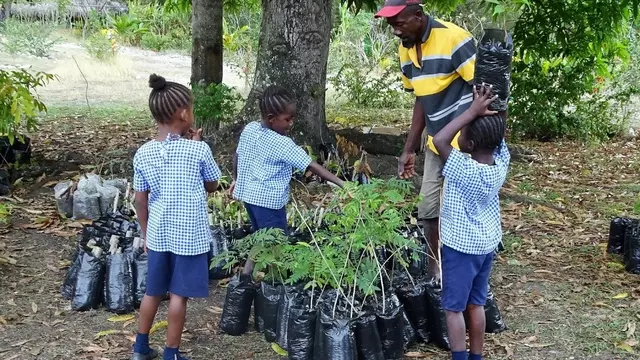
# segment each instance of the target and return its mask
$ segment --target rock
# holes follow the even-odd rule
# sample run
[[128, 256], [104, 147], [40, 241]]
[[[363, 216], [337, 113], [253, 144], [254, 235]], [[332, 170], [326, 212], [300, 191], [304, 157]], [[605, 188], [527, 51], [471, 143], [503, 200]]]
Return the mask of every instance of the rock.
[[362, 148], [369, 154], [378, 155], [382, 155], [399, 156], [403, 151], [406, 139], [406, 132], [398, 128], [386, 127], [367, 127], [360, 129], [356, 128], [340, 129], [334, 131], [336, 135], [342, 136], [349, 141]]

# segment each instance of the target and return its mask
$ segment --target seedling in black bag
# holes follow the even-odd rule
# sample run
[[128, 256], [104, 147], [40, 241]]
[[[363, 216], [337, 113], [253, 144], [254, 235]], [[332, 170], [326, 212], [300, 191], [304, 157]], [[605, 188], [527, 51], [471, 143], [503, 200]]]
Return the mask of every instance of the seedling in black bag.
[[474, 78], [474, 84], [478, 89], [482, 84], [493, 85], [492, 92], [499, 97], [494, 102], [489, 105], [489, 110], [501, 112], [507, 111], [510, 94], [511, 66], [513, 54], [513, 42], [510, 34], [503, 30], [497, 29], [487, 29], [477, 49]]

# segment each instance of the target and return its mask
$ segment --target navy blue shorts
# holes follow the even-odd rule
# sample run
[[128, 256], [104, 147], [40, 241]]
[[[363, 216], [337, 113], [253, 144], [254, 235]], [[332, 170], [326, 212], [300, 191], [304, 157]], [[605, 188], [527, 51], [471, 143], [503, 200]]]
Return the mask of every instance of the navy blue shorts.
[[462, 253], [444, 245], [441, 252], [442, 258], [442, 306], [444, 310], [455, 312], [462, 312], [470, 305], [484, 306], [486, 304], [489, 280], [494, 252], [484, 255], [473, 255]]
[[207, 253], [193, 256], [188, 256], [178, 255], [168, 252], [156, 252], [148, 249], [148, 270], [146, 295], [151, 296], [165, 296], [169, 293], [188, 298], [203, 298], [208, 297], [209, 293], [208, 264]]
[[280, 209], [276, 210], [244, 203], [252, 225], [253, 231], [256, 231], [265, 228], [278, 228], [283, 230], [287, 234], [287, 224], [286, 211], [284, 207]]

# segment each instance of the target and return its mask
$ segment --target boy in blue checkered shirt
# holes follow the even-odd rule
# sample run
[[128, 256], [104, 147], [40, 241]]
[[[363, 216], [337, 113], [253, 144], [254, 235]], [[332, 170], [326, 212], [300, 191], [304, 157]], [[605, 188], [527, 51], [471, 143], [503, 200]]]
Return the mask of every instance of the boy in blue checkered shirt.
[[[295, 99], [286, 89], [276, 86], [269, 86], [264, 91], [259, 103], [262, 120], [249, 123], [242, 132], [233, 161], [233, 179], [232, 190], [234, 198], [243, 201], [254, 231], [265, 228], [279, 228], [287, 233], [287, 222], [285, 206], [289, 199], [290, 184], [293, 168], [302, 171], [308, 169], [322, 178], [339, 186], [343, 186], [343, 181], [317, 163], [299, 146], [290, 138], [285, 135], [291, 130], [296, 113]], [[248, 260], [244, 268], [244, 274], [250, 274], [253, 269], [253, 261]]]
[[[445, 180], [443, 191], [440, 224], [442, 247], [442, 306], [446, 313], [447, 325], [453, 360], [481, 360], [484, 342], [485, 322], [484, 308], [487, 298], [489, 280], [494, 252], [502, 238], [501, 222], [498, 193], [506, 178], [510, 161], [510, 155], [504, 140], [506, 125], [505, 119], [487, 107], [497, 98], [491, 96], [491, 88], [483, 85], [478, 89], [474, 89], [475, 98], [469, 109], [438, 132], [433, 141], [444, 163], [442, 174]], [[469, 317], [470, 354], [466, 353], [465, 324], [463, 313], [466, 309]], [[452, 147], [451, 142], [459, 131], [459, 151]]]
[[145, 240], [145, 250], [148, 254], [148, 266], [147, 289], [140, 308], [138, 330], [132, 360], [147, 360], [156, 358], [159, 354], [149, 347], [149, 333], [160, 303], [169, 292], [170, 298], [166, 347], [163, 354], [163, 360], [187, 360], [178, 353], [185, 319], [188, 297], [208, 297], [208, 253], [212, 239], [207, 214], [207, 192], [214, 192], [221, 174], [208, 145], [200, 141], [202, 130], [193, 131], [193, 97], [190, 89], [183, 85], [166, 81], [161, 76], [151, 75], [149, 83], [152, 89], [149, 99], [150, 110], [157, 123], [158, 133], [156, 139], [144, 144], [136, 153], [134, 160], [134, 178], [135, 206]]

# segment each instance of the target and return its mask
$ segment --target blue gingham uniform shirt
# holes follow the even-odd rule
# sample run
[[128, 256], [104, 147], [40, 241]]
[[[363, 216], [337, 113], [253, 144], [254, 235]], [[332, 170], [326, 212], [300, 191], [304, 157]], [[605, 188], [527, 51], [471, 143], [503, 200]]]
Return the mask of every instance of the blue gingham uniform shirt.
[[312, 160], [308, 154], [289, 137], [281, 135], [270, 129], [262, 126], [261, 122], [252, 122], [246, 126], [241, 135], [237, 149], [237, 177], [233, 197], [249, 204], [276, 210], [283, 208], [289, 200], [290, 184], [293, 168], [303, 171], [311, 164]]
[[209, 226], [207, 210], [207, 198], [204, 182], [217, 181], [221, 176], [220, 170], [213, 158], [210, 148], [206, 143], [173, 137], [162, 142], [158, 141], [151, 141], [143, 145], [136, 153], [134, 159], [134, 174], [133, 189], [138, 192], [149, 192], [149, 215], [146, 238], [148, 248], [157, 252], [169, 252], [179, 255], [192, 256], [209, 252], [212, 237]]
[[510, 161], [510, 155], [504, 139], [494, 154], [494, 165], [481, 164], [454, 148], [444, 166], [442, 172], [445, 179], [440, 219], [440, 236], [443, 244], [460, 252], [475, 255], [484, 255], [494, 251], [502, 239], [502, 228], [498, 193], [505, 181]]

